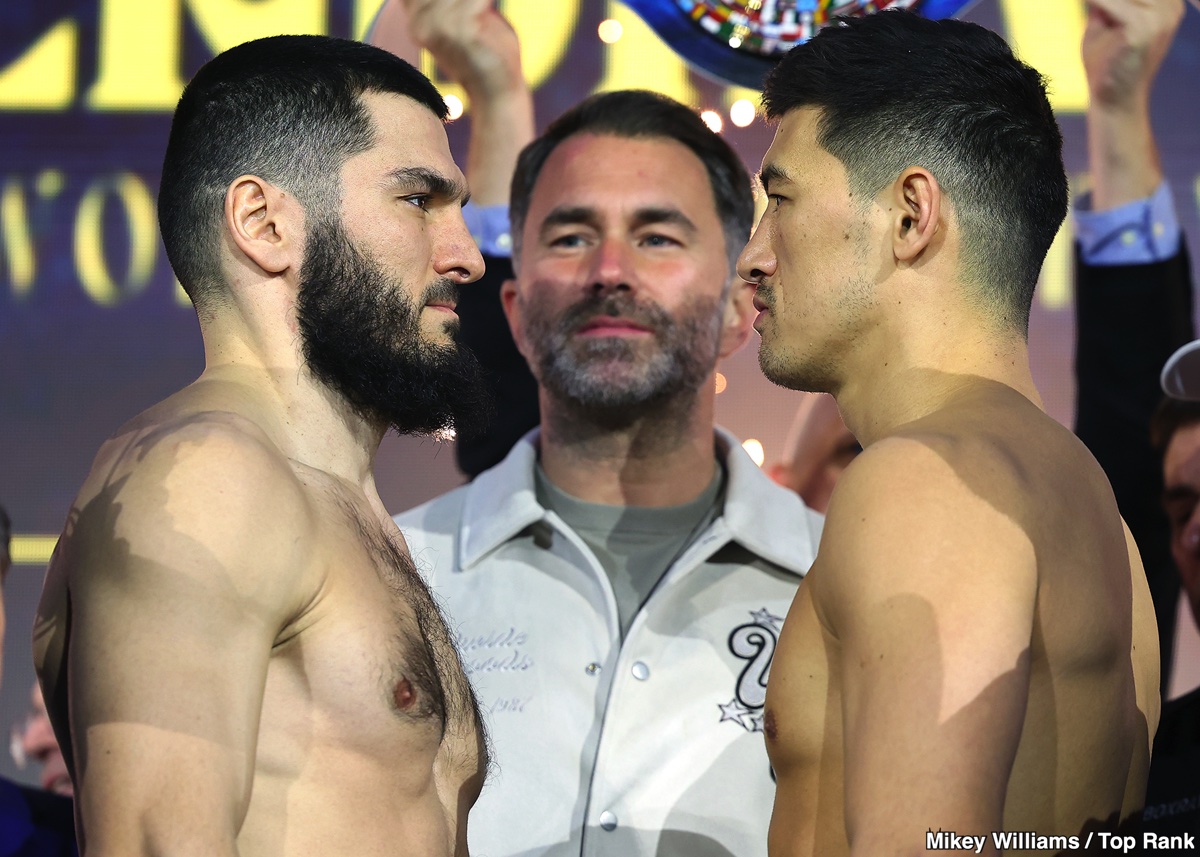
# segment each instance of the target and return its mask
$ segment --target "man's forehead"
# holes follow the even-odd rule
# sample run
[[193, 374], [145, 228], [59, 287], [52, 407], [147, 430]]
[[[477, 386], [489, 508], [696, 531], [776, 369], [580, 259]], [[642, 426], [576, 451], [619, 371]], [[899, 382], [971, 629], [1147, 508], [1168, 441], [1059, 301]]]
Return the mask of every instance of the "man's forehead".
[[550, 213], [567, 208], [619, 209], [630, 217], [647, 210], [678, 209], [693, 217], [703, 217], [706, 206], [716, 218], [716, 208], [705, 165], [686, 145], [668, 137], [630, 137], [582, 132], [565, 139], [549, 154], [531, 189], [530, 208], [538, 211], [538, 223]]
[[817, 139], [821, 114], [817, 108], [801, 107], [787, 112], [777, 125], [775, 134], [764, 158], [760, 177], [767, 179], [768, 166], [774, 171], [770, 177], [794, 181], [797, 175], [796, 165], [798, 161], [811, 158], [817, 150], [822, 151]]
[[422, 165], [436, 168], [441, 172], [463, 178], [451, 155], [444, 123], [426, 106], [398, 93], [364, 92], [361, 97], [371, 119], [374, 133], [373, 145], [367, 153], [383, 151], [403, 156], [412, 165]]

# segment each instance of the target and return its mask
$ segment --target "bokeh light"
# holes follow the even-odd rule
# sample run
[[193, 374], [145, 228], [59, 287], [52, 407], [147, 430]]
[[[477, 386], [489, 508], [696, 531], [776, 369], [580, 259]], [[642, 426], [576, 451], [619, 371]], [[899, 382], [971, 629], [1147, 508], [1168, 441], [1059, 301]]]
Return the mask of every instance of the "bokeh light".
[[730, 106], [729, 113], [731, 122], [738, 127], [747, 127], [754, 121], [756, 114], [756, 109], [753, 103], [747, 99], [739, 99]]
[[721, 133], [723, 126], [723, 121], [719, 113], [713, 110], [705, 110], [699, 116], [714, 133]]
[[742, 447], [756, 464], [757, 466], [761, 467], [765, 460], [765, 451], [761, 442], [756, 439], [747, 439], [742, 443]]
[[613, 19], [606, 19], [599, 24], [597, 32], [600, 40], [607, 44], [614, 44], [623, 36], [623, 27], [619, 20]]

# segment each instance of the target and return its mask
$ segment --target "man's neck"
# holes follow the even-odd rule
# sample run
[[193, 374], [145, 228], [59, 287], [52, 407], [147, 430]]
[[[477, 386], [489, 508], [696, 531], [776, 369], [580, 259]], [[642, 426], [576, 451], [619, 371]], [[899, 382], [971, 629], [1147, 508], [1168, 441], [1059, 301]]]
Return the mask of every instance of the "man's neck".
[[935, 413], [971, 391], [999, 385], [1010, 388], [1044, 410], [1030, 370], [1027, 343], [1018, 335], [996, 337], [982, 333], [978, 341], [938, 342], [927, 348], [909, 346], [901, 358], [884, 361], [868, 359], [852, 373], [853, 379], [834, 393], [846, 424], [864, 447], [895, 432], [898, 428]]
[[710, 484], [715, 472], [712, 393], [705, 391], [686, 402], [672, 401], [627, 423], [607, 424], [541, 394], [542, 428], [540, 439], [540, 463], [548, 479], [558, 488], [579, 499], [594, 503], [633, 506], [670, 506], [683, 504], [698, 497]]
[[374, 424], [355, 412], [343, 398], [317, 379], [308, 370], [293, 343], [292, 348], [263, 348], [235, 336], [212, 335], [205, 331], [206, 369], [193, 387], [220, 390], [216, 395], [259, 424], [283, 453], [296, 462], [341, 478], [372, 493], [374, 458], [387, 426]]

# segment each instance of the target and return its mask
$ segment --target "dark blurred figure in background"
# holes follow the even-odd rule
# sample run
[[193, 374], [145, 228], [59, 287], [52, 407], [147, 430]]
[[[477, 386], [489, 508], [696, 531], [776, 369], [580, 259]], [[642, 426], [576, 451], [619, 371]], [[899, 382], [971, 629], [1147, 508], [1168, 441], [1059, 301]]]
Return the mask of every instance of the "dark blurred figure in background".
[[[1197, 359], [1200, 342], [1194, 342], [1169, 360], [1163, 375], [1164, 389], [1169, 395], [1154, 414], [1150, 435], [1155, 449], [1162, 454], [1163, 504], [1170, 527], [1170, 551], [1195, 621], [1200, 624], [1200, 447], [1200, 369]], [[1200, 833], [1200, 687], [1164, 706], [1152, 756], [1144, 816], [1146, 829], [1159, 834]]]
[[[44, 791], [25, 787], [0, 777], [0, 857], [66, 857], [77, 854], [74, 832], [74, 819], [72, 803], [69, 799]], [[0, 506], [0, 665], [2, 661], [5, 622], [3, 584], [11, 565], [10, 547], [11, 525], [6, 512]]]
[[1169, 524], [1160, 502], [1163, 487], [1160, 455], [1150, 444], [1149, 422], [1161, 397], [1158, 374], [1170, 353], [1193, 337], [1190, 267], [1168, 186], [1164, 181], [1150, 119], [1150, 95], [1155, 76], [1171, 44], [1183, 13], [1183, 0], [1091, 0], [1082, 50], [1089, 87], [1088, 138], [1091, 193], [1076, 201], [1077, 261], [1076, 317], [1077, 331], [1076, 370], [1078, 385], [1076, 431], [1106, 472], [1122, 513], [1142, 553], [1159, 628], [1163, 695], [1170, 679], [1179, 583], [1171, 561]]
[[11, 752], [15, 763], [23, 769], [31, 760], [41, 767], [40, 780], [42, 787], [48, 791], [70, 798], [74, 797], [74, 789], [64, 757], [53, 731], [40, 686], [35, 682], [30, 693], [31, 709], [23, 723], [15, 729], [12, 738]]

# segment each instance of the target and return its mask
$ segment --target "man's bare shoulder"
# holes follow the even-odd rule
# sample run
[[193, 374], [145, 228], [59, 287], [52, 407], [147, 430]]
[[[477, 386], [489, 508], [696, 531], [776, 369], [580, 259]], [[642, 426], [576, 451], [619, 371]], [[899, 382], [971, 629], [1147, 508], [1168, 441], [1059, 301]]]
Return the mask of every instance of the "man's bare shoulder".
[[876, 494], [883, 503], [897, 493], [951, 506], [946, 511], [952, 518], [961, 500], [980, 501], [1004, 516], [1029, 526], [1064, 501], [1063, 493], [1084, 490], [1100, 496], [1107, 494], [1107, 483], [1093, 457], [1073, 433], [1015, 391], [1005, 389], [1005, 395], [988, 390], [966, 402], [959, 402], [898, 429], [871, 445], [842, 477], [866, 494]]
[[863, 598], [877, 599], [912, 594], [946, 601], [947, 590], [968, 586], [982, 597], [994, 587], [1031, 597], [1037, 586], [1033, 544], [1020, 516], [997, 497], [1013, 493], [1008, 486], [1021, 480], [1020, 470], [1000, 447], [953, 432], [918, 430], [891, 435], [869, 446], [844, 472], [832, 496], [818, 558], [822, 570], [829, 569], [813, 592], [821, 615], [836, 604], [848, 607]]
[[54, 566], [71, 577], [119, 574], [135, 555], [141, 564], [170, 569], [202, 567], [244, 578], [257, 572], [276, 577], [281, 569], [300, 568], [296, 561], [314, 528], [314, 514], [309, 495], [291, 463], [258, 425], [244, 416], [226, 411], [200, 411], [141, 417], [126, 426], [102, 448], [70, 514]]

